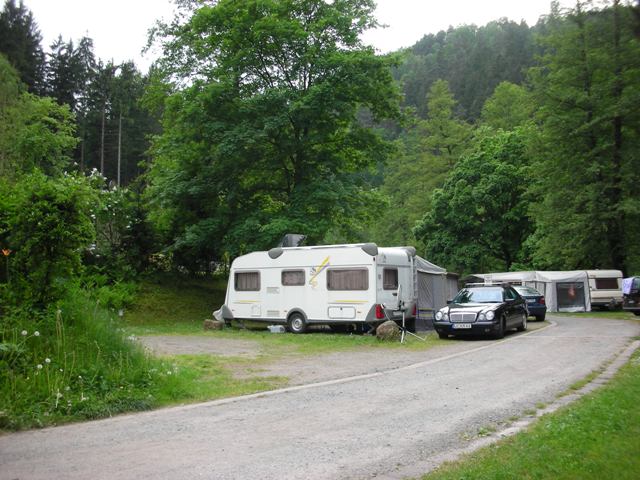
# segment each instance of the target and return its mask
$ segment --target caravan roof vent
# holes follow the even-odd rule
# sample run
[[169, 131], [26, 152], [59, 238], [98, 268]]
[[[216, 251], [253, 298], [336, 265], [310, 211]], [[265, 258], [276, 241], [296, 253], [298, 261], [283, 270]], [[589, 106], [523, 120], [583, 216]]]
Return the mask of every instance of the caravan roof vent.
[[276, 259], [283, 254], [283, 249], [280, 247], [275, 247], [277, 248], [273, 248], [268, 251], [268, 254], [271, 259]]
[[376, 256], [378, 253], [378, 248], [376, 244], [374, 243], [367, 243], [361, 246], [363, 251], [371, 256]]

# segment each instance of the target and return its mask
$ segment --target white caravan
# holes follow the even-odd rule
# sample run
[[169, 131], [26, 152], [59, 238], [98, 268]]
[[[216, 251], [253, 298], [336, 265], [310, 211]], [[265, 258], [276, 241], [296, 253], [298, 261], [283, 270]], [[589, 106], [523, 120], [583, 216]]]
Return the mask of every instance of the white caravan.
[[591, 299], [591, 303], [592, 307], [596, 307], [612, 309], [619, 308], [622, 304], [623, 299], [622, 288], [622, 272], [618, 270], [587, 270]]
[[225, 301], [220, 312], [225, 321], [246, 320], [285, 324], [292, 333], [303, 333], [309, 324], [327, 324], [332, 326], [354, 324], [379, 323], [387, 318], [402, 320], [401, 304], [408, 319], [412, 320], [415, 316], [414, 262], [416, 253], [413, 247], [378, 248], [374, 243], [361, 244], [276, 248], [266, 251], [250, 253], [236, 258], [232, 263]]

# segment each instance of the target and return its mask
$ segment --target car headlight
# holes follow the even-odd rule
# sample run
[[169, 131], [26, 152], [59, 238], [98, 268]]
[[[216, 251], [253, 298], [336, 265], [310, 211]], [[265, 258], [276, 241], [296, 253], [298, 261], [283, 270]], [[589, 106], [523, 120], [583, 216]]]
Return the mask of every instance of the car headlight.
[[442, 319], [443, 315], [443, 313], [441, 311], [437, 311], [435, 315], [435, 319], [439, 321], [440, 320]]
[[480, 313], [478, 316], [478, 320], [480, 321], [484, 321], [485, 319], [485, 315], [484, 313]]
[[448, 313], [444, 313], [443, 316], [443, 321], [449, 321], [449, 315]]
[[489, 320], [493, 320], [495, 316], [495, 313], [492, 311], [490, 311], [486, 313], [486, 319]]

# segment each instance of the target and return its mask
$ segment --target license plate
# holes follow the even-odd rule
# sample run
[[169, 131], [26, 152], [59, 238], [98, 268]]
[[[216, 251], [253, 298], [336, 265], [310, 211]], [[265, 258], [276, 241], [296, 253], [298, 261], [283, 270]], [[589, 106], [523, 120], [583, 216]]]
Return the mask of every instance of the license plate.
[[473, 326], [469, 323], [454, 323], [456, 324], [452, 324], [452, 328], [455, 329], [471, 329], [472, 327]]

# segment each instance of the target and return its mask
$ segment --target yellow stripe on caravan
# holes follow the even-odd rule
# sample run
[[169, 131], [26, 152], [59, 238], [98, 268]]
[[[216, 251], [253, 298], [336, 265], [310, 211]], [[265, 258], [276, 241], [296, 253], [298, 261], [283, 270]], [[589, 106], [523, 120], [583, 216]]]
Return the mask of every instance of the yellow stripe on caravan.
[[364, 304], [369, 302], [365, 300], [336, 300], [328, 303], [337, 304]]
[[313, 286], [315, 287], [317, 285], [316, 278], [328, 265], [330, 260], [330, 256], [327, 256], [319, 266], [313, 268], [311, 272], [315, 271], [315, 272], [310, 279], [308, 283]]
[[259, 301], [255, 300], [242, 300], [233, 302], [235, 304], [249, 304], [260, 303]]

